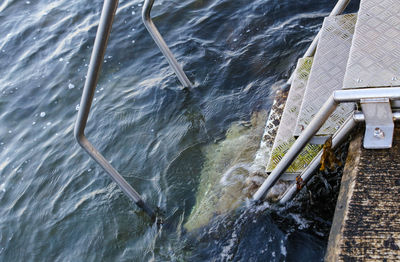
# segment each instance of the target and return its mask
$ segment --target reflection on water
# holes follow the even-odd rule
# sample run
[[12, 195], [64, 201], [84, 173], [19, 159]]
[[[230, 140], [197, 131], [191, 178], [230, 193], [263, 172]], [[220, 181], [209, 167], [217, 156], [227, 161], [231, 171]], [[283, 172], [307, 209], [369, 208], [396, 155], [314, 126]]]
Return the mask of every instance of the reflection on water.
[[[222, 214], [207, 209], [200, 203], [219, 202], [215, 196], [200, 201], [201, 192], [218, 185], [226, 185], [219, 190], [225, 200], [213, 207], [225, 211], [237, 205], [238, 193], [232, 199], [224, 188], [235, 185], [237, 177], [247, 175], [249, 162], [257, 146], [259, 128], [271, 105], [273, 83], [287, 78], [322, 22], [322, 18], [333, 5], [333, 1], [217, 0], [156, 0], [152, 15], [157, 26], [195, 87], [192, 93], [182, 92], [178, 81], [141, 23], [142, 0], [120, 1], [86, 131], [87, 136], [105, 157], [152, 206], [160, 206], [165, 212], [166, 224], [159, 229], [125, 197], [99, 166], [92, 161], [74, 141], [73, 128], [103, 1], [3, 0], [0, 4], [0, 132], [0, 261], [202, 261], [246, 260], [246, 254], [254, 261], [279, 261], [292, 258], [300, 252], [304, 261], [321, 260], [325, 248], [329, 219], [314, 211], [304, 222], [307, 206], [300, 204], [290, 209], [263, 208], [254, 210], [244, 207]], [[254, 117], [257, 125], [246, 126], [253, 112], [261, 112]], [[192, 213], [204, 209], [197, 222]], [[190, 227], [201, 227], [189, 234]]]

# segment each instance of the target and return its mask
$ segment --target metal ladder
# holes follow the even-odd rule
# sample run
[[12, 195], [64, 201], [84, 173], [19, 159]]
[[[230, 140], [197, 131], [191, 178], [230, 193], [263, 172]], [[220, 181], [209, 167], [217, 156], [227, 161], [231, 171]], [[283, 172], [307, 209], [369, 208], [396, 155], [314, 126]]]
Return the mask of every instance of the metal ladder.
[[[364, 147], [370, 149], [389, 148], [392, 144], [394, 121], [400, 119], [400, 111], [396, 110], [392, 111], [391, 102], [394, 107], [398, 107], [396, 100], [400, 100], [400, 88], [400, 84], [396, 69], [400, 62], [400, 57], [393, 56], [393, 51], [397, 54], [400, 44], [392, 34], [400, 35], [400, 30], [388, 30], [388, 28], [395, 28], [400, 21], [398, 13], [400, 6], [394, 8], [390, 0], [362, 0], [358, 17], [354, 36], [343, 84], [343, 90], [334, 91], [322, 107], [268, 177], [258, 191], [254, 194], [253, 199], [259, 201], [264, 198], [269, 191], [296, 158], [301, 151], [320, 129], [339, 104], [352, 102], [361, 103], [362, 111], [354, 112], [334, 134], [332, 144], [333, 148], [337, 146], [355, 126], [357, 122], [366, 121], [366, 129], [364, 139]], [[320, 163], [322, 150], [299, 176], [306, 183]], [[376, 19], [371, 22], [375, 34], [364, 34], [365, 28], [372, 19], [380, 14], [384, 16], [381, 27], [376, 26]], [[284, 203], [291, 199], [298, 190], [294, 183], [285, 193], [279, 202]], [[368, 54], [374, 50], [379, 50], [378, 54]], [[360, 74], [360, 64], [365, 70]], [[364, 48], [367, 42], [371, 48]], [[386, 52], [381, 52], [384, 47]], [[372, 8], [378, 6], [380, 8]]]
[[[142, 209], [154, 220], [158, 215], [143, 199], [140, 195], [119, 173], [90, 142], [86, 137], [84, 133], [97, 83], [107, 45], [108, 40], [119, 0], [105, 0], [103, 6], [94, 44], [87, 75], [80, 104], [78, 115], [75, 125], [74, 131], [74, 135], [79, 145], [109, 174], [112, 179], [121, 189], [136, 205]], [[150, 14], [154, 0], [145, 0], [142, 12], [142, 19], [147, 29], [174, 71], [184, 88], [192, 88], [192, 84], [180, 66], [165, 42], [151, 19]]]

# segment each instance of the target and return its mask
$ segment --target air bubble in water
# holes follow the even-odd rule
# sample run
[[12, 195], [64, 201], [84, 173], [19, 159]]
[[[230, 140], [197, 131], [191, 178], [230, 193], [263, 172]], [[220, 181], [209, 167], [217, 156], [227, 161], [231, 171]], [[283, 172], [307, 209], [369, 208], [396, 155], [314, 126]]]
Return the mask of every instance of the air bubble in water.
[[75, 88], [75, 85], [71, 83], [69, 83], [68, 86], [69, 89], [71, 89]]
[[41, 112], [40, 114], [40, 118], [41, 116], [42, 118], [46, 116], [46, 113], [45, 112]]

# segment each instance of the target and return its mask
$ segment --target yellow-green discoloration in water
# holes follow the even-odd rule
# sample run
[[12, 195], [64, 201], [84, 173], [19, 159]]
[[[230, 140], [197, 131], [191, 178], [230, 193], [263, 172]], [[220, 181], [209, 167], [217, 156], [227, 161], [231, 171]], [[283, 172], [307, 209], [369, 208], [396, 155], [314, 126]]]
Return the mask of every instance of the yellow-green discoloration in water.
[[204, 166], [201, 172], [199, 187], [196, 197], [196, 203], [191, 212], [187, 221], [184, 225], [186, 230], [191, 231], [207, 225], [213, 216], [225, 213], [238, 207], [249, 193], [248, 190], [251, 190], [252, 185], [249, 181], [249, 178], [252, 174], [248, 170], [254, 160], [255, 155], [259, 147], [262, 135], [264, 130], [267, 113], [265, 111], [253, 113], [251, 120], [251, 125], [249, 126], [238, 123], [233, 123], [226, 134], [226, 139], [216, 144], [207, 146], [205, 153], [206, 158]]
[[[286, 172], [290, 172], [294, 173], [298, 172], [302, 170], [312, 161], [314, 157], [318, 154], [322, 147], [321, 145], [314, 145], [308, 144], [301, 152], [293, 163], [289, 167]], [[285, 142], [280, 144], [278, 147], [274, 148], [271, 154], [271, 160], [268, 167], [267, 166], [267, 171], [272, 171], [283, 157], [288, 151], [295, 142], [295, 138], [293, 137]]]

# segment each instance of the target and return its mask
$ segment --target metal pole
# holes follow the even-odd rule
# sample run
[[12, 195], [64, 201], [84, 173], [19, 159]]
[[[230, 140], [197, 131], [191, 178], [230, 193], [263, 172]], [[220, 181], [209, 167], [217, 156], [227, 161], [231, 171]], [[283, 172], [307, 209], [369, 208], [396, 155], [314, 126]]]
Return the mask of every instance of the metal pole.
[[[362, 112], [358, 112], [354, 114], [354, 120], [357, 122], [363, 122], [365, 121], [365, 117], [363, 113]], [[393, 116], [393, 120], [395, 121], [399, 121], [400, 119], [400, 111], [393, 111], [392, 116]]]
[[[339, 15], [343, 12], [350, 2], [350, 0], [339, 0], [329, 15], [330, 16], [334, 16]], [[310, 57], [314, 55], [317, 47], [321, 32], [320, 30], [308, 48], [303, 56], [303, 58], [308, 57]], [[291, 85], [294, 75], [293, 73], [287, 82], [288, 85]]]
[[[356, 125], [356, 122], [353, 115], [348, 118], [344, 124], [335, 134], [332, 139], [332, 147], [333, 149], [337, 147], [350, 132]], [[307, 168], [307, 169], [302, 172], [300, 176], [305, 183], [307, 183], [313, 173], [320, 164], [322, 153], [322, 149], [312, 161]], [[292, 199], [297, 192], [297, 186], [295, 182], [284, 194], [282, 198], [280, 199], [279, 204], [283, 204]]]
[[[345, 9], [350, 2], [350, 0], [339, 0], [329, 15], [330, 16], [335, 16], [341, 14]], [[305, 53], [303, 57], [308, 57], [313, 56], [317, 47], [318, 41], [321, 33], [319, 32]]]
[[317, 114], [282, 159], [268, 177], [253, 197], [254, 201], [258, 201], [265, 197], [270, 188], [275, 184], [280, 177], [286, 170], [304, 147], [314, 135], [322, 126], [336, 108], [338, 103], [347, 102], [356, 102], [361, 99], [376, 98], [388, 98], [392, 100], [400, 100], [400, 87], [389, 87], [387, 88], [376, 88], [354, 89], [340, 90], [334, 91], [332, 95], [328, 99]]
[[[366, 121], [365, 120], [364, 114], [360, 112], [356, 112], [348, 119], [346, 121], [339, 131], [338, 130], [332, 140], [332, 146], [333, 148], [337, 147], [356, 125], [359, 121], [360, 122]], [[320, 163], [322, 154], [322, 150], [313, 160], [307, 168], [307, 169], [302, 172], [301, 177], [305, 184], [307, 183], [311, 177], [311, 176]], [[284, 204], [289, 201], [294, 197], [297, 192], [297, 185], [293, 184], [285, 193], [279, 201], [280, 204]], [[400, 112], [396, 110], [393, 114], [393, 120], [398, 121], [400, 120]]]
[[391, 100], [400, 100], [400, 87], [389, 87], [385, 88], [374, 88], [352, 89], [336, 90], [333, 95], [335, 101], [340, 102], [357, 102], [362, 99], [383, 98], [388, 98]]
[[85, 136], [84, 132], [88, 118], [100, 71], [112, 25], [115, 14], [118, 4], [118, 0], [105, 0], [102, 11], [93, 49], [88, 70], [88, 72], [82, 96], [77, 120], [75, 124], [74, 135], [79, 144], [111, 177], [118, 185], [125, 194], [141, 208], [153, 219], [155, 218], [155, 212], [143, 201], [141, 197], [118, 172], [110, 164], [92, 144], [88, 140]]
[[186, 88], [192, 88], [192, 84], [177, 61], [164, 40], [152, 20], [150, 15], [154, 0], [145, 0], [144, 5], [142, 11], [142, 19], [145, 26], [153, 39], [165, 57], [177, 76], [182, 85]]
[[331, 95], [314, 118], [285, 155], [278, 164], [252, 198], [256, 201], [263, 199], [269, 190], [277, 181], [280, 177], [286, 170], [301, 151], [314, 135], [322, 126], [336, 108], [338, 104], [334, 99]]

